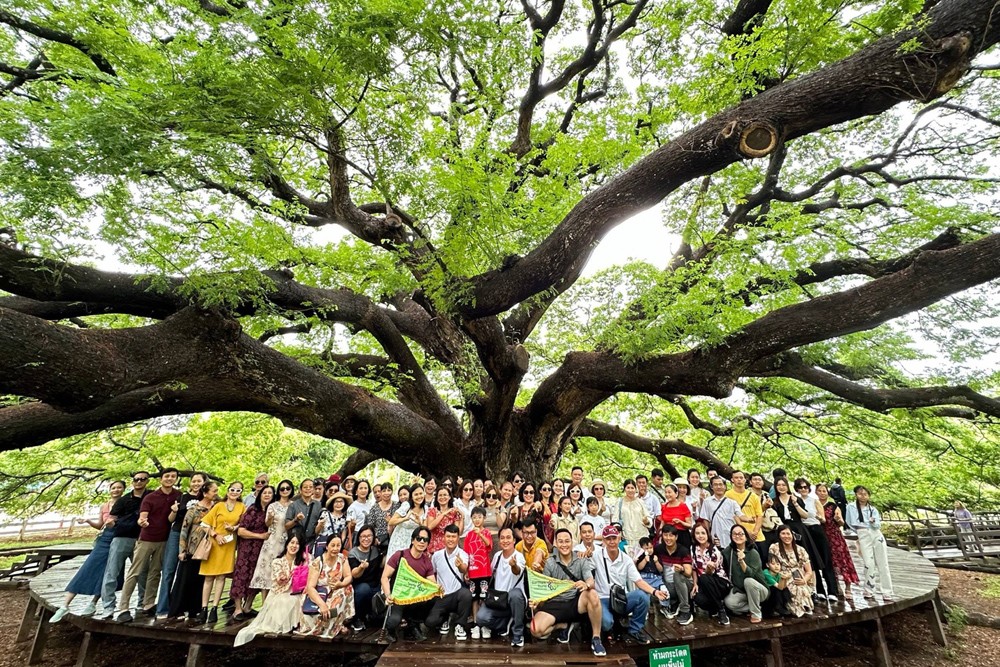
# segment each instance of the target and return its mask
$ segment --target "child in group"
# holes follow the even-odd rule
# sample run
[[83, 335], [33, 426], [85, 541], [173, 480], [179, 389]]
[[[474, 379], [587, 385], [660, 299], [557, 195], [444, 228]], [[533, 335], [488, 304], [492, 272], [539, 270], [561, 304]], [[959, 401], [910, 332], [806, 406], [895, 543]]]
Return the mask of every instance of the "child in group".
[[792, 615], [789, 606], [791, 599], [791, 593], [786, 586], [791, 577], [789, 573], [782, 574], [781, 565], [777, 558], [771, 556], [767, 562], [767, 567], [762, 571], [769, 588], [769, 595], [761, 605], [762, 609], [765, 613], [787, 616]]
[[654, 545], [652, 541], [649, 537], [642, 537], [639, 542], [640, 549], [635, 560], [635, 564], [641, 578], [655, 590], [660, 588], [663, 583], [663, 567], [658, 558], [654, 553]]
[[580, 516], [579, 524], [590, 523], [594, 528], [595, 535], [601, 536], [604, 528], [607, 524], [607, 520], [599, 513], [600, 503], [597, 497], [592, 496], [586, 500], [587, 513]]
[[[469, 580], [469, 586], [473, 600], [472, 617], [476, 619], [482, 600], [486, 599], [492, 573], [491, 555], [493, 551], [493, 541], [491, 532], [484, 525], [487, 513], [484, 507], [476, 506], [471, 511], [472, 528], [464, 539], [463, 548], [469, 558], [468, 574]], [[492, 630], [486, 626], [473, 625], [471, 632], [471, 639], [490, 639]]]

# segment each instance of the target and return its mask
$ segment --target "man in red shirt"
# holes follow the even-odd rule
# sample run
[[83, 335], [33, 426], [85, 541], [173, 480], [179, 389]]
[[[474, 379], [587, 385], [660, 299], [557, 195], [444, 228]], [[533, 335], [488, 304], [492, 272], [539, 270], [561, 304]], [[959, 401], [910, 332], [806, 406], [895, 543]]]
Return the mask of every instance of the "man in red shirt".
[[401, 558], [405, 559], [408, 564], [418, 575], [437, 583], [431, 559], [427, 552], [430, 539], [430, 529], [425, 526], [419, 526], [412, 531], [410, 547], [396, 552], [386, 562], [381, 579], [381, 589], [390, 608], [386, 624], [391, 642], [396, 640], [396, 631], [405, 616], [410, 622], [412, 636], [415, 641], [421, 641], [427, 637], [420, 629], [420, 620], [427, 617], [433, 605], [433, 600], [409, 605], [394, 604], [391, 595], [392, 582], [396, 571], [399, 567]]
[[158, 490], [144, 495], [140, 506], [138, 522], [140, 534], [132, 556], [132, 563], [124, 582], [118, 608], [118, 622], [132, 622], [129, 604], [132, 593], [141, 576], [145, 574], [144, 599], [140, 601], [142, 612], [149, 617], [155, 616], [157, 595], [160, 579], [163, 557], [171, 525], [179, 508], [180, 491], [174, 488], [178, 478], [177, 468], [167, 468], [160, 472], [160, 486]]

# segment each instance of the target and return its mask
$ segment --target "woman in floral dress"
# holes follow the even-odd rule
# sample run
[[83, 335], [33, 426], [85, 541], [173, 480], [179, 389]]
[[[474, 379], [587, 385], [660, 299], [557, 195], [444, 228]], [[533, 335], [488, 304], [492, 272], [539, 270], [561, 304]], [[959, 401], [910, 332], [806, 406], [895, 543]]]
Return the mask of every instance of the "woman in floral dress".
[[234, 614], [230, 617], [232, 622], [240, 622], [246, 619], [246, 612], [252, 611], [252, 604], [257, 592], [250, 584], [264, 543], [270, 536], [269, 529], [266, 523], [267, 508], [272, 503], [275, 491], [273, 487], [268, 485], [259, 490], [252, 505], [248, 507], [240, 521], [237, 532], [239, 538], [236, 563], [229, 596], [235, 601]]
[[444, 548], [444, 531], [447, 526], [453, 524], [458, 525], [460, 533], [463, 528], [463, 518], [460, 510], [453, 505], [453, 498], [450, 490], [443, 486], [436, 490], [436, 503], [427, 511], [426, 524], [431, 531], [431, 537], [427, 552], [432, 554], [439, 550]]
[[351, 570], [346, 556], [341, 552], [343, 543], [339, 536], [335, 535], [330, 538], [323, 556], [314, 559], [310, 565], [309, 580], [304, 594], [308, 599], [304, 602], [297, 634], [327, 637], [331, 638], [346, 630], [346, 621], [355, 615]]
[[426, 513], [424, 509], [425, 493], [423, 487], [415, 483], [410, 489], [410, 500], [401, 504], [394, 514], [389, 518], [389, 524], [392, 529], [387, 553], [387, 557], [398, 551], [409, 547], [413, 530], [426, 522]]
[[272, 584], [271, 565], [274, 559], [281, 556], [287, 539], [284, 518], [291, 501], [295, 488], [292, 482], [286, 479], [279, 483], [277, 489], [277, 500], [269, 505], [265, 517], [265, 522], [269, 535], [262, 545], [255, 569], [250, 584], [250, 588], [262, 591], [262, 597], [265, 601]]
[[844, 519], [838, 506], [829, 497], [829, 490], [826, 484], [816, 484], [815, 491], [817, 496], [824, 509], [826, 520], [823, 527], [826, 533], [832, 558], [832, 563], [837, 574], [843, 579], [846, 597], [850, 598], [852, 594], [851, 585], [860, 583], [859, 577], [842, 531]]
[[769, 557], [777, 559], [782, 574], [791, 574], [787, 587], [792, 597], [790, 607], [791, 612], [798, 617], [813, 612], [812, 594], [813, 590], [811, 583], [813, 574], [808, 554], [805, 549], [795, 543], [794, 533], [788, 525], [783, 525], [778, 528], [778, 542], [770, 546]]

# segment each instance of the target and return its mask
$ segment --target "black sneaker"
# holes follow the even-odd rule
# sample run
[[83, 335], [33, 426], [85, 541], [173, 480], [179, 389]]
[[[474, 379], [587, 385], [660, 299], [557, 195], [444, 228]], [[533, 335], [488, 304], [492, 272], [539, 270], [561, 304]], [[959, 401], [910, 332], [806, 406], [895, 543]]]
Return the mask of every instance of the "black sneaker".
[[351, 625], [351, 629], [356, 632], [362, 632], [366, 627], [364, 621], [359, 618], [353, 621]]
[[692, 623], [693, 619], [693, 615], [690, 611], [688, 612], [683, 612], [678, 615], [677, 620], [678, 624], [683, 626]]
[[129, 623], [133, 621], [133, 617], [129, 611], [126, 611], [119, 616], [115, 620], [120, 623]]
[[558, 630], [556, 634], [556, 639], [558, 643], [565, 644], [569, 643], [570, 634], [572, 627], [571, 625], [565, 628]]
[[511, 646], [517, 648], [524, 647], [524, 641], [523, 636], [519, 635], [515, 635], [511, 641]]
[[426, 635], [420, 630], [419, 624], [415, 624], [414, 626], [410, 628], [410, 633], [413, 641], [417, 642], [421, 642], [426, 639]]
[[142, 610], [142, 615], [148, 618], [156, 618], [156, 607], [150, 607], [152, 608]]
[[650, 639], [641, 631], [634, 633], [629, 633], [629, 638], [634, 642], [641, 645], [646, 645], [650, 644]]
[[600, 637], [593, 637], [591, 643], [592, 651], [595, 656], [600, 657], [608, 655], [602, 642]]
[[724, 626], [730, 625], [730, 620], [727, 613], [725, 609], [720, 609], [717, 615], [717, 619], [720, 624]]

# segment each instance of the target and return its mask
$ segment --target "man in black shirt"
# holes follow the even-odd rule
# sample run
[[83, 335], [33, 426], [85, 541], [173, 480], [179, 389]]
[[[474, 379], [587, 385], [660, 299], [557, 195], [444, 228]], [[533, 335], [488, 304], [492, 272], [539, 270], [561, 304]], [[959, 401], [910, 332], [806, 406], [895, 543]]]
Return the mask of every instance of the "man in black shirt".
[[[132, 475], [133, 492], [123, 495], [112, 508], [110, 513], [113, 524], [114, 536], [109, 551], [102, 587], [103, 618], [108, 618], [113, 615], [116, 607], [116, 593], [124, 573], [126, 560], [130, 559], [141, 530], [138, 521], [142, 499], [146, 495], [150, 473], [141, 470]], [[145, 583], [144, 577], [140, 577], [139, 594], [141, 600], [144, 596]]]

